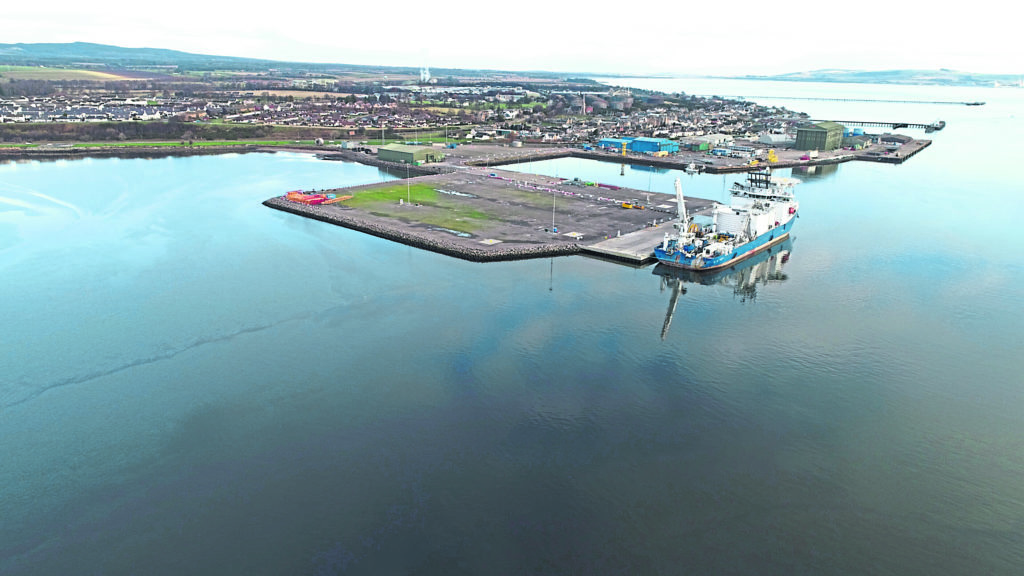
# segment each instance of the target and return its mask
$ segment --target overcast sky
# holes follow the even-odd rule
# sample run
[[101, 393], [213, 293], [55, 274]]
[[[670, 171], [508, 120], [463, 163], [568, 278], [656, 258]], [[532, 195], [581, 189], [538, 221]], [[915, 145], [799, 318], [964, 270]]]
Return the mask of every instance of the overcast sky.
[[1024, 74], [1024, 51], [1018, 16], [1005, 12], [1016, 4], [986, 0], [962, 3], [957, 13], [935, 1], [783, 2], [736, 0], [708, 2], [560, 2], [556, 0], [450, 0], [417, 2], [381, 0], [229, 3], [192, 0], [159, 3], [122, 0], [91, 2], [53, 0], [46, 2], [13, 2], [3, 8], [1, 42], [92, 42], [131, 47], [166, 48], [198, 53], [295, 61], [388, 65], [648, 74], [770, 74], [832, 68], [875, 70], [900, 68], [949, 69], [986, 73]]

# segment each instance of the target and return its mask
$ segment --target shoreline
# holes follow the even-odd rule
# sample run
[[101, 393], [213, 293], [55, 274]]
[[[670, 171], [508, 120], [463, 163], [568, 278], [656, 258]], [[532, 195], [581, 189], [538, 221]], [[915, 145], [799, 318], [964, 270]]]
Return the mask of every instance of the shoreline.
[[70, 147], [25, 148], [21, 147], [0, 147], [0, 161], [39, 160], [55, 160], [91, 158], [159, 158], [258, 152], [261, 146], [247, 145], [208, 146], [200, 147], [174, 146], [93, 147], [74, 148]]
[[[92, 158], [154, 158], [228, 154], [233, 153], [269, 153], [284, 152], [309, 153], [328, 161], [351, 161], [385, 170], [400, 178], [406, 174], [410, 177], [449, 173], [460, 169], [458, 163], [446, 162], [416, 166], [380, 160], [375, 156], [349, 150], [310, 146], [274, 146], [254, 144], [207, 146], [143, 146], [121, 147], [38, 147], [32, 148], [0, 146], [0, 161], [45, 160]], [[506, 151], [516, 150], [521, 153], [511, 158], [470, 159], [462, 161], [462, 165], [482, 168], [568, 157], [667, 169], [684, 170], [688, 164], [701, 162], [701, 155], [688, 153], [662, 158], [631, 155], [625, 156], [615, 153], [573, 148], [552, 149], [545, 147], [508, 148], [503, 146], [494, 146], [495, 150]], [[838, 164], [853, 161], [901, 164], [932, 144], [931, 140], [915, 139], [906, 146], [907, 153], [896, 155], [875, 155], [862, 151], [805, 160], [782, 160], [769, 164], [722, 164], [716, 165], [698, 164], [700, 171], [707, 174], [721, 174], [749, 172], [763, 167], [782, 168]]]

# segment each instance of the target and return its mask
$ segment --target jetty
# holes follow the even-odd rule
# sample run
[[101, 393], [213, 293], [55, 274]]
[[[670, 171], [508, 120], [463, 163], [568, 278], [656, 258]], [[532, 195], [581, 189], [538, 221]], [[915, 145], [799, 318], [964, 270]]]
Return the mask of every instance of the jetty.
[[977, 106], [984, 105], [986, 102], [970, 101], [939, 101], [917, 100], [881, 99], [845, 98], [812, 97], [796, 96], [770, 96], [763, 95], [759, 96], [724, 96], [728, 98], [742, 100], [753, 99], [793, 100], [814, 101], [849, 102], [888, 103], [927, 104], [954, 105]]
[[869, 121], [851, 120], [811, 120], [811, 122], [833, 122], [848, 126], [879, 127], [892, 129], [909, 128], [922, 129], [932, 131], [940, 130], [945, 127], [945, 122], [939, 121], [927, 124], [922, 123], [902, 122]]

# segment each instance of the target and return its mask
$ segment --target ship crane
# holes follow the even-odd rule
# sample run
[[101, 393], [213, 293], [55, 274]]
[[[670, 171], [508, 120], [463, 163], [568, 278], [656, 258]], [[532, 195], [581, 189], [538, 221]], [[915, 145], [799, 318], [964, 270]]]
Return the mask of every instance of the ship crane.
[[[677, 176], [674, 184], [676, 193], [677, 211], [677, 220], [673, 225], [679, 232], [680, 240], [689, 227], [689, 218], [685, 202], [685, 198], [682, 190], [681, 181]], [[662, 250], [667, 250], [670, 238], [669, 232], [666, 232], [663, 239], [662, 246]]]
[[686, 293], [686, 289], [683, 282], [680, 278], [662, 277], [663, 287], [666, 282], [671, 284], [673, 292], [667, 310], [661, 333], [661, 338], [664, 342], [667, 336], [673, 319], [675, 314], [678, 302], [680, 296]]

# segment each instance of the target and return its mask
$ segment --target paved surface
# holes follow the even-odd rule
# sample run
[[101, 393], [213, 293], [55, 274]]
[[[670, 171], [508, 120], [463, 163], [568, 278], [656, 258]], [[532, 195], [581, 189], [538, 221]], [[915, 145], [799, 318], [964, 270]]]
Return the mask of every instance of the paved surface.
[[[478, 253], [531, 250], [541, 247], [587, 247], [615, 238], [615, 242], [604, 246], [604, 254], [639, 263], [668, 229], [665, 224], [675, 217], [673, 195], [650, 192], [652, 206], [671, 205], [671, 210], [622, 208], [622, 203], [632, 198], [645, 198], [649, 193], [627, 188], [612, 189], [577, 185], [557, 178], [479, 167], [466, 167], [454, 173], [423, 176], [411, 179], [412, 183], [429, 185], [440, 192], [436, 203], [422, 206], [387, 202], [356, 209], [347, 207], [344, 203], [321, 207], [319, 217], [330, 218], [333, 211], [349, 213], [343, 220], [358, 218], [362, 225], [395, 237], [415, 236], [426, 245], [460, 246]], [[381, 187], [381, 183], [332, 190], [336, 193], [358, 196], [363, 191]], [[689, 210], [698, 211], [711, 205], [711, 201], [688, 197]], [[487, 218], [461, 219], [460, 215], [470, 211], [485, 213]], [[443, 216], [450, 224], [446, 227], [430, 225]], [[391, 181], [386, 186], [400, 185], [402, 181]]]
[[645, 263], [653, 258], [653, 250], [656, 245], [661, 242], [666, 232], [673, 233], [672, 223], [666, 223], [661, 225], [634, 232], [620, 237], [612, 238], [581, 247], [584, 252], [610, 257], [639, 264]]
[[[620, 236], [581, 246], [584, 252], [605, 256], [633, 263], [642, 264], [652, 260], [654, 247], [663, 241], [665, 233], [674, 234], [673, 221], [669, 220], [651, 227]], [[707, 200], [695, 198], [686, 198], [687, 210], [692, 214], [708, 214], [714, 203]]]

